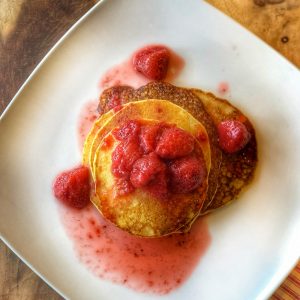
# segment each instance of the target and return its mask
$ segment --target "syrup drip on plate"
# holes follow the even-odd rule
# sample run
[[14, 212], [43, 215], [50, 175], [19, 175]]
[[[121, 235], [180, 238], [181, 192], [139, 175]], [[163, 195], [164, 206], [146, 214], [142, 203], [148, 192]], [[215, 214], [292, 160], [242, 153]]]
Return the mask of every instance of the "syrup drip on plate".
[[[101, 78], [98, 86], [102, 89], [120, 85], [125, 85], [130, 86], [134, 88], [138, 88], [146, 84], [152, 80], [147, 78], [135, 70], [132, 63], [135, 52], [129, 58], [117, 65], [107, 70]], [[167, 47], [169, 51], [170, 55], [170, 59], [169, 64], [167, 75], [164, 81], [171, 82], [178, 77], [185, 64], [184, 59], [177, 54], [172, 50]], [[150, 47], [153, 45], [149, 45], [146, 47]]]
[[75, 252], [81, 262], [92, 272], [97, 276], [103, 279], [111, 281], [118, 284], [122, 284], [139, 292], [146, 292], [158, 294], [167, 294], [182, 285], [189, 277], [207, 250], [211, 240], [207, 224], [204, 218], [198, 219], [192, 227], [190, 233], [180, 234], [176, 234], [159, 238], [145, 238], [134, 236], [118, 228], [110, 222], [105, 220], [93, 206], [89, 206], [81, 210], [67, 208], [61, 206], [61, 217], [67, 233], [73, 243]]
[[[109, 280], [115, 283], [124, 285], [137, 291], [158, 294], [166, 294], [181, 286], [189, 277], [209, 247], [211, 239], [205, 218], [198, 219], [193, 225], [189, 233], [172, 235], [159, 238], [143, 238], [132, 235], [122, 230], [103, 218], [99, 212], [91, 204], [80, 210], [61, 206], [60, 211], [62, 222], [73, 244], [75, 252], [81, 262], [92, 272], [101, 279]], [[151, 81], [133, 69], [132, 61], [133, 54], [130, 58], [108, 70], [101, 78], [98, 88], [103, 89], [118, 85], [126, 85], [137, 88]], [[79, 116], [78, 135], [80, 146], [82, 150], [84, 141], [93, 123], [99, 115], [97, 111], [98, 101], [90, 101], [84, 105]], [[171, 82], [179, 75], [185, 63], [183, 59], [169, 48], [170, 54], [169, 68], [165, 81]]]

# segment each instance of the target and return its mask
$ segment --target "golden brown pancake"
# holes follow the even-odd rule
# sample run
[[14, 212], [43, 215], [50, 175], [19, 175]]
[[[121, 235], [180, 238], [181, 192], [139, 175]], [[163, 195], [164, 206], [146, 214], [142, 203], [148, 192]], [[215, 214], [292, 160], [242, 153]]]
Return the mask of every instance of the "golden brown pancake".
[[[119, 227], [136, 235], [147, 236], [160, 236], [176, 232], [180, 232], [184, 229], [189, 228], [193, 222], [199, 215], [207, 195], [208, 177], [201, 186], [192, 192], [183, 194], [170, 194], [169, 198], [164, 200], [158, 199], [143, 190], [138, 189], [126, 196], [117, 196], [113, 188], [116, 184], [116, 180], [111, 172], [111, 157], [114, 149], [118, 142], [113, 136], [112, 131], [120, 127], [129, 120], [137, 120], [142, 123], [149, 123], [153, 124], [160, 123], [176, 125], [190, 134], [194, 136], [197, 150], [198, 156], [203, 158], [206, 168], [206, 174], [208, 175], [211, 165], [211, 154], [208, 134], [204, 126], [184, 109], [166, 100], [157, 100], [149, 99], [149, 100], [130, 102], [124, 105], [122, 109], [115, 113], [111, 117], [110, 111], [103, 115], [95, 123], [86, 140], [83, 153], [83, 163], [90, 166], [96, 186], [95, 195], [91, 200], [103, 215]], [[197, 139], [200, 135], [201, 139]]]
[[[241, 191], [252, 179], [257, 162], [257, 149], [255, 132], [249, 120], [236, 108], [227, 101], [216, 97], [212, 94], [195, 89], [189, 89], [176, 87], [168, 83], [160, 82], [152, 82], [136, 90], [128, 87], [113, 87], [104, 91], [101, 96], [99, 106], [103, 112], [107, 112], [112, 95], [119, 95], [122, 104], [134, 101], [152, 99], [162, 99], [170, 101], [186, 110], [204, 125], [208, 133], [211, 150], [211, 166], [209, 176], [209, 182], [207, 194], [201, 213], [204, 214], [223, 206], [229, 203], [236, 198]], [[228, 154], [222, 151], [219, 147], [217, 129], [216, 127], [218, 123], [227, 119], [236, 119], [244, 123], [251, 134], [251, 138], [248, 144], [241, 150], [234, 154]]]
[[203, 104], [205, 109], [209, 114], [215, 125], [225, 120], [232, 119], [242, 121], [251, 135], [251, 138], [247, 145], [241, 150], [234, 154], [230, 154], [223, 152], [219, 178], [219, 186], [212, 202], [208, 206], [204, 206], [202, 212], [206, 213], [228, 204], [237, 197], [243, 188], [245, 186], [250, 182], [253, 177], [255, 168], [257, 163], [257, 146], [254, 128], [246, 116], [239, 110], [226, 100], [217, 98], [217, 97], [210, 93], [205, 92], [198, 89], [192, 89], [193, 92]]
[[83, 149], [83, 153], [82, 160], [83, 165], [92, 165], [90, 149], [96, 134], [106, 123], [107, 122], [111, 119], [114, 114], [115, 113], [111, 110], [104, 114], [99, 118], [97, 119], [89, 133], [87, 137], [86, 138]]
[[122, 109], [114, 114], [110, 111], [101, 116], [95, 123], [86, 140], [83, 151], [83, 164], [90, 165], [93, 176], [94, 174], [94, 157], [97, 149], [103, 139], [109, 132], [130, 120], [143, 119], [149, 119], [166, 123], [173, 124], [188, 132], [197, 139], [198, 136], [200, 136], [199, 142], [204, 155], [208, 170], [210, 169], [211, 161], [211, 153], [208, 134], [205, 127], [185, 110], [171, 102], [165, 100], [147, 99], [149, 100], [129, 102], [128, 104], [124, 105]]
[[207, 193], [207, 197], [203, 206], [203, 207], [207, 207], [212, 200], [216, 192], [218, 185], [219, 170], [222, 157], [222, 152], [218, 145], [218, 140], [216, 128], [213, 121], [204, 108], [203, 104], [195, 94], [190, 90], [174, 86], [168, 83], [160, 82], [152, 82], [136, 90], [125, 87], [123, 91], [121, 87], [113, 87], [104, 91], [100, 97], [100, 110], [105, 113], [105, 112], [109, 111], [109, 105], [112, 96], [115, 97], [119, 94], [121, 99], [121, 103], [127, 103], [133, 101], [137, 101], [151, 99], [160, 99], [167, 100], [181, 107], [187, 111], [205, 127], [209, 137], [211, 152], [211, 166], [209, 176], [209, 184]]
[[[94, 168], [95, 178], [95, 191], [96, 197], [91, 198], [94, 204], [104, 216], [118, 227], [135, 235], [147, 237], [158, 237], [177, 232], [182, 232], [181, 228], [190, 227], [194, 220], [198, 217], [205, 198], [208, 184], [208, 180], [203, 181], [202, 185], [193, 191], [186, 194], [172, 194], [166, 199], [157, 198], [142, 189], [138, 188], [128, 195], [120, 196], [115, 192], [115, 184], [116, 180], [111, 171], [112, 160], [111, 162], [112, 153], [118, 142], [110, 131], [102, 141], [98, 147], [95, 156], [95, 164]], [[197, 141], [195, 150], [198, 155], [202, 155], [201, 147]], [[105, 140], [111, 140], [108, 147]], [[150, 121], [150, 123], [159, 123], [156, 121]]]

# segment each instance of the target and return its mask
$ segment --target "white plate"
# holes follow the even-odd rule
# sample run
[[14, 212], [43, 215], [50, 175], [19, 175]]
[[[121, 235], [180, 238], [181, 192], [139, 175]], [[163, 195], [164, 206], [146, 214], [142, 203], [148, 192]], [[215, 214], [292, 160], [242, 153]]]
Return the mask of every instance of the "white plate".
[[268, 297], [288, 273], [296, 262], [300, 251], [299, 239], [300, 223], [300, 155], [300, 75], [296, 68], [250, 33], [213, 8], [198, 0], [158, 0], [138, 1], [113, 0], [100, 3], [68, 36], [42, 63], [23, 87], [1, 119], [0, 130], [0, 230], [6, 243], [53, 287], [68, 299], [145, 299], [162, 297], [138, 293], [121, 286], [97, 278], [79, 263], [58, 217], [57, 206], [51, 194], [51, 183], [58, 171], [76, 164], [80, 159], [76, 135], [76, 123], [79, 110], [83, 103], [98, 93], [96, 88], [100, 75], [109, 67], [123, 60], [136, 49], [145, 44], [156, 42], [167, 44], [186, 59], [186, 65], [176, 84], [186, 86], [200, 87], [215, 92], [219, 82], [225, 80], [231, 84], [229, 98], [249, 116], [256, 128], [259, 147], [259, 166], [255, 180], [249, 189], [242, 195], [241, 200], [209, 217], [209, 226], [212, 237], [212, 244], [188, 281], [180, 289], [162, 298], [167, 299], [264, 299]]

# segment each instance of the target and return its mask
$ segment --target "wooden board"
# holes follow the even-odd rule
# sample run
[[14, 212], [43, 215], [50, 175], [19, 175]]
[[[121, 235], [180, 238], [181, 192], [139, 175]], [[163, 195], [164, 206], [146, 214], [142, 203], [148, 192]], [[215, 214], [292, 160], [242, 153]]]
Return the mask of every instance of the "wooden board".
[[300, 67], [300, 0], [209, 0], [207, 1], [240, 23], [245, 27], [254, 33], [282, 54], [297, 66]]
[[[46, 53], [76, 20], [86, 12], [98, 0], [0, 0], [0, 113], [3, 111], [19, 88]], [[300, 68], [300, 0], [207, 0], [212, 4], [242, 24], [280, 52]], [[62, 298], [50, 288], [7, 248], [4, 244], [0, 241], [0, 300], [23, 300], [42, 299], [53, 300]], [[300, 299], [300, 263], [275, 294], [272, 299]]]
[[46, 54], [49, 50], [70, 27], [90, 8], [95, 4], [96, 0], [0, 0], [0, 100], [0, 114], [17, 91], [38, 63]]

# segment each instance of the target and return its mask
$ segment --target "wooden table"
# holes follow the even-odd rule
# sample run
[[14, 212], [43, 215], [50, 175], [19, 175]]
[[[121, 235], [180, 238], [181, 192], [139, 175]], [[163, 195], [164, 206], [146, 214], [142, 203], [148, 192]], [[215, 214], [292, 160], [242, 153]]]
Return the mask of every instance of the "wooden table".
[[[0, 113], [3, 111], [19, 88], [46, 53], [72, 24], [90, 8], [98, 0], [0, 0]], [[260, 37], [281, 53], [297, 66], [300, 67], [300, 0], [207, 0], [212, 4], [242, 24]], [[0, 300], [23, 300], [42, 299], [53, 300], [62, 298], [50, 288], [7, 248], [4, 244], [0, 241]], [[273, 296], [273, 300], [282, 299], [291, 300], [300, 299], [300, 263]]]

